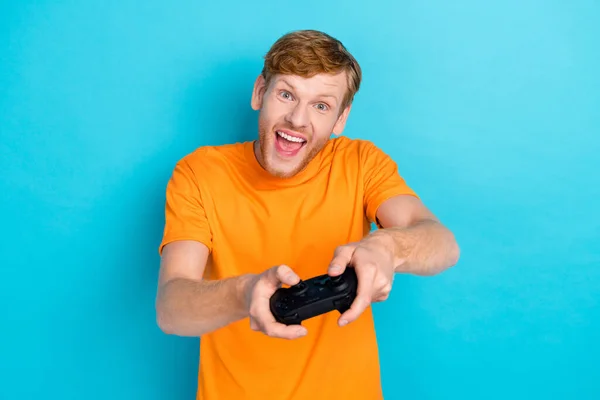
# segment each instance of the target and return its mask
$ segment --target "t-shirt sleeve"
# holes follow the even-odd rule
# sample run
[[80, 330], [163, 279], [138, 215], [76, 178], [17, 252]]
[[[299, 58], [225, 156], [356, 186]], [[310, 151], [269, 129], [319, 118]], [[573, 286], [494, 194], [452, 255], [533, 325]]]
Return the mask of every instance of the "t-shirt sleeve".
[[193, 171], [185, 159], [181, 159], [176, 165], [168, 182], [166, 190], [165, 221], [165, 225], [162, 240], [159, 247], [159, 254], [162, 254], [163, 247], [168, 243], [179, 240], [194, 240], [203, 243], [212, 251], [212, 234], [203, 204], [201, 192]]
[[364, 191], [364, 208], [368, 219], [371, 223], [376, 222], [376, 214], [379, 207], [382, 203], [391, 198], [398, 195], [410, 195], [418, 197], [414, 190], [408, 186], [404, 179], [399, 173], [396, 162], [379, 148], [370, 142], [365, 142], [365, 145], [361, 152], [361, 159], [363, 171]]

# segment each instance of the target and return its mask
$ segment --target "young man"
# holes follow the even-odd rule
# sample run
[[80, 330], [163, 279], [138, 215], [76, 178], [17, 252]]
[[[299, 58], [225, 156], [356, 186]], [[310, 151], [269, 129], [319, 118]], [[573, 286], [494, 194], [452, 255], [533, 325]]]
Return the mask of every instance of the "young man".
[[[338, 40], [318, 31], [295, 31], [280, 38], [266, 54], [264, 68], [255, 83], [251, 104], [259, 113], [259, 141], [199, 148], [178, 162], [166, 189], [166, 223], [160, 251], [162, 257], [156, 306], [158, 324], [165, 333], [184, 336], [202, 336], [197, 398], [206, 400], [235, 399], [285, 400], [300, 399], [382, 399], [377, 345], [370, 303], [387, 300], [395, 272], [431, 276], [457, 263], [459, 251], [453, 236], [423, 204], [399, 174], [393, 160], [367, 140], [352, 140], [341, 136], [361, 81], [361, 67]], [[323, 274], [340, 275], [349, 264], [355, 268], [358, 279], [358, 295], [346, 313], [330, 312], [289, 327], [276, 322], [269, 309], [269, 299], [277, 288]], [[372, 221], [380, 228], [370, 233]]]

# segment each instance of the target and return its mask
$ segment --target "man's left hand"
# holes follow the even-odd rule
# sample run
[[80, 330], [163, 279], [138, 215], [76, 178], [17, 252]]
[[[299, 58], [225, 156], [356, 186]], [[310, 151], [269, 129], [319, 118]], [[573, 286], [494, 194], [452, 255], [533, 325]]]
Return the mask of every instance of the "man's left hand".
[[337, 276], [343, 273], [346, 267], [350, 265], [355, 268], [358, 281], [357, 295], [349, 310], [343, 313], [338, 320], [338, 325], [343, 326], [356, 320], [364, 310], [374, 302], [386, 301], [391, 291], [395, 268], [393, 251], [388, 244], [385, 237], [379, 236], [368, 236], [360, 241], [341, 246], [336, 249], [328, 270], [329, 276]]

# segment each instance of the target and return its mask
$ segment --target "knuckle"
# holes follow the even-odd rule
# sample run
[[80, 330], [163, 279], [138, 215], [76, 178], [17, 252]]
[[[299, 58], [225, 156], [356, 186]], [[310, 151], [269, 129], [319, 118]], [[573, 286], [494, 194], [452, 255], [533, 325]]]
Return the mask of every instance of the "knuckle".
[[268, 278], [264, 275], [262, 275], [256, 282], [252, 288], [251, 293], [250, 292], [251, 298], [252, 298], [256, 297], [258, 293], [260, 293], [265, 282]]
[[255, 305], [251, 305], [249, 309], [249, 314], [250, 318], [256, 322], [258, 322], [258, 319], [260, 312]]
[[383, 277], [381, 277], [377, 279], [376, 286], [382, 292], [389, 292], [391, 289], [391, 285], [389, 281], [385, 278]]
[[357, 268], [361, 269], [363, 273], [374, 277], [376, 270], [376, 265], [370, 262], [364, 262], [359, 265], [358, 264]]
[[268, 326], [264, 328], [264, 332], [267, 336], [272, 337], [276, 337], [276, 331], [270, 326]]
[[334, 252], [335, 255], [337, 256], [345, 254], [351, 249], [351, 246], [347, 245], [341, 245], [336, 248]]

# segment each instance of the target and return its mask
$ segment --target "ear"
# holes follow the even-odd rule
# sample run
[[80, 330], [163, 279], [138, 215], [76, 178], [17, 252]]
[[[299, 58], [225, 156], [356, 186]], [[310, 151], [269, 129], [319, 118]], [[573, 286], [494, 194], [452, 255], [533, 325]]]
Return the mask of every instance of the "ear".
[[262, 106], [263, 97], [266, 89], [266, 82], [262, 74], [260, 74], [255, 81], [254, 87], [252, 95], [251, 104], [252, 108], [256, 111], [260, 109]]
[[349, 114], [351, 110], [352, 104], [349, 104], [344, 110], [338, 118], [334, 126], [333, 130], [333, 134], [337, 136], [341, 135], [345, 127], [346, 122]]

